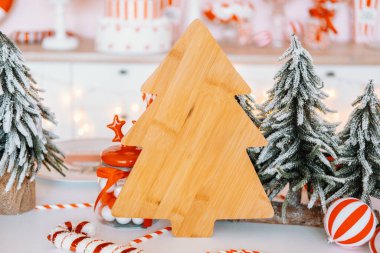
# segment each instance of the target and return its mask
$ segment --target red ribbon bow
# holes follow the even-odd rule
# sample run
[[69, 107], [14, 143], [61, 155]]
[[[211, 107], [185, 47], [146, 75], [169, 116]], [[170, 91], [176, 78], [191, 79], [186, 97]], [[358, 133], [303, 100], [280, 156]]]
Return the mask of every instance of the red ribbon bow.
[[[317, 1], [316, 6], [312, 8], [309, 10], [310, 16], [317, 18], [322, 21], [321, 22], [320, 26], [317, 31], [316, 36], [316, 40], [319, 41], [321, 40], [321, 36], [322, 32], [323, 32], [327, 33], [330, 29], [333, 33], [337, 34], [337, 30], [334, 25], [332, 21], [332, 20], [335, 15], [335, 14], [334, 10], [330, 10], [325, 7], [324, 5], [326, 1], [326, 0], [325, 1], [319, 0], [321, 1]], [[331, 0], [332, 3], [336, 2], [336, 0]]]
[[97, 176], [101, 178], [106, 178], [107, 182], [105, 186], [99, 194], [96, 200], [94, 208], [95, 210], [99, 201], [108, 206], [111, 208], [116, 200], [116, 197], [112, 194], [114, 193], [107, 193], [107, 191], [112, 185], [116, 184], [118, 180], [125, 178], [127, 178], [130, 173], [130, 172], [120, 170], [116, 168], [106, 167], [101, 167], [97, 169]]

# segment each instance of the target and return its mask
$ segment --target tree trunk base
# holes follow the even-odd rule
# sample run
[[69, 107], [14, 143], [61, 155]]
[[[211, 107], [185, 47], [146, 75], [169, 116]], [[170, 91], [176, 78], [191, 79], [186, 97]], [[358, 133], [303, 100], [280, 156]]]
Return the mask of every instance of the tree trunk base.
[[0, 177], [0, 215], [15, 215], [23, 213], [34, 209], [36, 202], [35, 181], [31, 182], [27, 179], [23, 182], [21, 189], [17, 190], [17, 186], [18, 185], [14, 184], [10, 191], [6, 192], [5, 189], [7, 183], [10, 177], [10, 173], [6, 173], [3, 177]]
[[240, 221], [244, 221], [256, 223], [280, 224], [289, 225], [311, 226], [314, 227], [324, 227], [323, 219], [324, 215], [320, 207], [314, 207], [308, 210], [307, 206], [301, 204], [298, 206], [287, 206], [286, 219], [284, 224], [281, 214], [282, 210], [282, 203], [278, 202], [271, 202], [275, 213], [273, 218], [269, 219], [260, 219], [238, 220]]

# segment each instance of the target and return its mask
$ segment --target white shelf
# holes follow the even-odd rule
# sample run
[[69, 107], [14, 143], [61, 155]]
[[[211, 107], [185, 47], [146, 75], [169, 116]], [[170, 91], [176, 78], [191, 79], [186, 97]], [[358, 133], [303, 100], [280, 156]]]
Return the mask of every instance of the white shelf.
[[[100, 62], [123, 63], [160, 63], [166, 54], [146, 55], [132, 55], [108, 54], [96, 52], [94, 48], [94, 41], [84, 39], [80, 41], [80, 45], [76, 50], [68, 51], [51, 51], [43, 49], [40, 45], [20, 45], [20, 48], [23, 53], [24, 57], [27, 61], [48, 62]], [[380, 50], [371, 49], [364, 45], [346, 44], [336, 44], [327, 49], [322, 51], [310, 50], [316, 64], [339, 65], [380, 65]], [[239, 47], [223, 46], [224, 49], [234, 63], [255, 64], [276, 64], [279, 56], [284, 52], [285, 48], [273, 48]]]

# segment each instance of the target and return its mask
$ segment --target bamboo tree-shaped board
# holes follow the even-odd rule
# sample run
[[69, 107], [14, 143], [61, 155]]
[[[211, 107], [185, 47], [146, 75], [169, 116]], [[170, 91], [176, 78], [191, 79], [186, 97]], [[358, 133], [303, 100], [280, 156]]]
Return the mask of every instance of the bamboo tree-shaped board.
[[142, 91], [158, 95], [156, 99], [121, 141], [125, 145], [141, 146], [143, 149], [125, 185], [115, 203], [112, 212], [115, 217], [139, 217], [171, 220], [174, 235], [184, 237], [208, 237], [212, 235], [215, 221], [225, 219], [269, 218], [273, 216], [273, 209], [256, 174], [246, 151], [248, 147], [266, 146], [266, 141], [235, 99], [235, 95], [250, 93], [250, 89], [234, 68], [217, 43], [203, 24], [196, 19], [175, 45], [163, 62], [142, 87]]

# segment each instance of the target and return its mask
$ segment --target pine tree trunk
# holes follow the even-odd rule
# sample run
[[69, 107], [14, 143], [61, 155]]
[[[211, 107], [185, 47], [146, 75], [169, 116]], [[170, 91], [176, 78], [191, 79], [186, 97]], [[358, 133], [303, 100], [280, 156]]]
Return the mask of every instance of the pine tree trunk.
[[5, 188], [11, 174], [7, 173], [2, 177], [0, 177], [0, 215], [14, 215], [26, 212], [32, 210], [35, 206], [36, 200], [35, 185], [35, 181], [31, 182], [27, 179], [23, 182], [21, 189], [17, 190], [16, 184], [14, 184], [10, 191], [6, 192]]
[[286, 223], [283, 223], [281, 214], [282, 210], [282, 203], [278, 202], [272, 202], [272, 205], [275, 212], [274, 217], [270, 219], [263, 219], [243, 220], [240, 221], [245, 221], [257, 223], [281, 224], [290, 225], [310, 226], [315, 227], [323, 227], [323, 219], [324, 215], [320, 207], [318, 206], [308, 209], [307, 206], [301, 204], [296, 207], [294, 206], [288, 206], [286, 214]]

